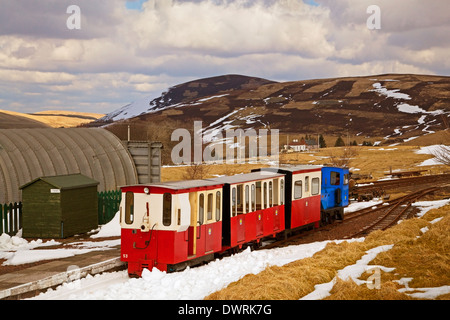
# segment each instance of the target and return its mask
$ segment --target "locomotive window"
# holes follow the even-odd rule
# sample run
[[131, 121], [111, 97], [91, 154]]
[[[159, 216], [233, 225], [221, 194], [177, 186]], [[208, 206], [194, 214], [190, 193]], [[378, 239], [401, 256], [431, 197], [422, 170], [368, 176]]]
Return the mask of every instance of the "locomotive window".
[[216, 194], [216, 221], [219, 221], [221, 218], [221, 195], [220, 191], [217, 191]]
[[344, 174], [344, 185], [347, 185], [349, 182], [349, 174]]
[[251, 211], [250, 208], [250, 198], [249, 189], [249, 185], [246, 185], [245, 188], [245, 209], [247, 213]]
[[269, 207], [272, 207], [273, 205], [273, 185], [272, 181], [269, 181]]
[[311, 189], [312, 195], [316, 195], [319, 194], [320, 186], [319, 188], [320, 184], [319, 178], [313, 178], [311, 182]]
[[236, 189], [234, 186], [232, 189], [232, 210], [231, 214], [233, 217], [236, 216]]
[[280, 204], [283, 205], [284, 203], [284, 179], [281, 179], [280, 184]]
[[255, 186], [253, 183], [251, 186], [251, 211], [256, 211], [256, 203], [255, 205], [256, 197]]
[[172, 195], [169, 193], [164, 193], [163, 198], [163, 225], [166, 226], [170, 226], [171, 224], [171, 217]]
[[132, 224], [134, 220], [134, 193], [129, 191], [127, 193], [126, 191], [125, 204], [125, 222], [128, 224]]
[[200, 194], [199, 199], [199, 213], [198, 222], [202, 225], [204, 221], [204, 214], [205, 198], [204, 194]]
[[264, 205], [264, 209], [267, 208], [267, 182], [264, 182], [263, 187], [264, 185], [263, 189], [263, 193]]
[[296, 180], [294, 184], [294, 199], [298, 199], [302, 197], [302, 181], [300, 180]]
[[332, 171], [330, 174], [330, 184], [333, 185], [340, 185], [340, 174], [341, 173]]
[[207, 220], [212, 220], [213, 212], [213, 193], [209, 193], [208, 195], [207, 212]]
[[309, 192], [309, 176], [306, 176], [305, 179], [305, 192]]

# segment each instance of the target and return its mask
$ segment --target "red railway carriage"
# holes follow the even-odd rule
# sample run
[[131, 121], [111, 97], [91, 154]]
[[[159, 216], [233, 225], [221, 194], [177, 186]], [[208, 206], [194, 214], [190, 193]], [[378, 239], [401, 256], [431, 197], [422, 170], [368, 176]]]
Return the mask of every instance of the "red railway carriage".
[[286, 185], [285, 214], [286, 219], [285, 224], [286, 229], [293, 229], [312, 224], [316, 227], [319, 227], [321, 216], [320, 210], [321, 200], [321, 166], [307, 165], [299, 166], [277, 168], [262, 168], [258, 170], [285, 174]]
[[128, 262], [128, 273], [132, 276], [140, 276], [144, 267], [150, 270], [155, 267], [162, 271], [173, 271], [183, 268], [187, 265], [193, 265], [214, 259], [214, 253], [222, 250], [222, 184], [214, 181], [198, 180], [171, 182], [157, 184], [122, 186], [122, 199], [120, 207], [121, 239], [121, 260]]
[[215, 178], [209, 180], [223, 184], [224, 201], [223, 204], [223, 218], [222, 227], [223, 241], [222, 245], [224, 251], [230, 248], [239, 247], [246, 243], [255, 242], [259, 243], [262, 238], [284, 231], [285, 227], [284, 218], [285, 214], [284, 207], [284, 174], [262, 171], [245, 174]]

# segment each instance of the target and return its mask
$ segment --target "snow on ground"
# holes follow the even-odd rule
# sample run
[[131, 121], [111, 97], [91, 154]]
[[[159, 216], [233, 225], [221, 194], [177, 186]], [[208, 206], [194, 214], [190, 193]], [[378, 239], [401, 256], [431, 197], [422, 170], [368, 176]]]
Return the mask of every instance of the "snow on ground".
[[348, 207], [344, 208], [344, 213], [347, 213], [356, 211], [370, 207], [374, 207], [384, 202], [383, 201], [378, 199], [379, 198], [374, 198], [373, 200], [361, 202], [356, 202], [350, 203]]
[[[213, 261], [201, 267], [189, 268], [181, 272], [169, 273], [162, 272], [155, 268], [151, 272], [145, 269], [140, 279], [127, 279], [126, 271], [116, 272], [114, 276], [108, 275], [109, 280], [117, 283], [100, 288], [95, 284], [103, 282], [103, 275], [77, 280], [79, 288], [89, 288], [85, 290], [75, 290], [66, 285], [39, 295], [36, 299], [65, 299], [88, 300], [120, 299], [195, 300], [202, 299], [208, 295], [225, 287], [232, 282], [236, 281], [248, 274], [256, 274], [262, 271], [267, 267], [273, 265], [281, 266], [290, 262], [309, 257], [321, 250], [331, 241], [325, 241], [276, 249], [252, 251], [249, 248], [242, 252], [222, 259]], [[350, 241], [362, 241], [362, 238], [349, 240]]]
[[[257, 274], [270, 265], [276, 265], [281, 266], [290, 262], [306, 258], [325, 248], [326, 244], [333, 241], [324, 241], [281, 248], [254, 251], [246, 250], [240, 253], [218, 260], [213, 261], [206, 265], [194, 268], [188, 268], [181, 272], [167, 274], [156, 269], [152, 271], [144, 270], [142, 278], [136, 279], [129, 279], [126, 271], [110, 272], [88, 277], [64, 284], [53, 290], [51, 289], [34, 298], [39, 300], [76, 299], [154, 299], [191, 300], [202, 299], [209, 294], [225, 287], [230, 283], [238, 280], [248, 274]], [[43, 242], [39, 240], [28, 242], [18, 236], [12, 237], [3, 234], [0, 238], [0, 255], [23, 252], [24, 256], [33, 254], [37, 256], [42, 253], [41, 260], [45, 258], [46, 249], [33, 252], [33, 248], [58, 244], [54, 240]], [[347, 266], [338, 272], [338, 276], [343, 279], [352, 278], [356, 283], [365, 284], [358, 279], [364, 271], [378, 267], [386, 272], [391, 270], [382, 266], [367, 265], [381, 252], [388, 250], [393, 246], [381, 246], [367, 251], [365, 255], [353, 265]], [[404, 292], [415, 297], [433, 299], [440, 294], [450, 292], [450, 285], [437, 288], [420, 288], [411, 293], [412, 289], [408, 289], [407, 282], [403, 279], [405, 286]], [[104, 250], [115, 243], [109, 240], [100, 242], [85, 241], [74, 244], [77, 248], [53, 250], [59, 254], [65, 251], [69, 254], [75, 254], [74, 250]], [[420, 217], [430, 210], [450, 203], [450, 199], [436, 201], [424, 201], [413, 204], [421, 210]], [[117, 215], [109, 224], [102, 226], [96, 235], [108, 236], [117, 234], [120, 230]], [[320, 299], [326, 296], [334, 283], [317, 284], [315, 291], [304, 299]], [[363, 206], [372, 206], [377, 205], [382, 201], [375, 200], [366, 202], [351, 204], [346, 212], [354, 211]], [[364, 241], [364, 237], [360, 239], [350, 241]]]
[[338, 271], [337, 275], [329, 282], [321, 284], [315, 285], [315, 290], [309, 294], [299, 300], [316, 300], [323, 299], [329, 296], [330, 292], [337, 280], [339, 278], [345, 281], [351, 279], [359, 285], [363, 284], [368, 282], [357, 279], [365, 272], [377, 268], [379, 268], [385, 272], [391, 272], [396, 268], [387, 268], [382, 266], [370, 265], [368, 264], [376, 257], [378, 253], [387, 251], [391, 249], [394, 245], [384, 245], [368, 250], [364, 256], [354, 264], [346, 267]]
[[[415, 152], [418, 154], [426, 154], [433, 155], [437, 154], [440, 150], [440, 149], [444, 149], [444, 148], [450, 151], [450, 146], [442, 145], [431, 145], [429, 146], [421, 147], [420, 149]], [[429, 159], [428, 159], [424, 161], [420, 164], [417, 166], [420, 166], [441, 165], [443, 163], [440, 163], [438, 159], [436, 157]]]
[[[120, 239], [115, 240], [97, 241], [82, 241], [70, 244], [71, 248], [47, 249], [40, 249], [44, 247], [59, 245], [62, 244], [54, 240], [50, 240], [45, 242], [41, 239], [33, 240], [29, 242], [21, 237], [21, 230], [17, 235], [12, 237], [4, 233], [0, 237], [0, 259], [5, 259], [2, 265], [17, 265], [45, 260], [59, 259], [87, 253], [91, 251], [107, 250], [115, 246], [120, 245]], [[119, 214], [116, 214], [112, 221], [100, 227], [97, 233], [91, 236], [92, 238], [120, 236]], [[38, 248], [40, 250], [32, 250]]]

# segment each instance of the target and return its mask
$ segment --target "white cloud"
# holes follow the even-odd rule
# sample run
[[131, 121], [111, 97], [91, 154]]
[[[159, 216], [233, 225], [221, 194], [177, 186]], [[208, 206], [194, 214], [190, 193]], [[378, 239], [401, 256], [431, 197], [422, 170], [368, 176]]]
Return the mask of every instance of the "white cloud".
[[0, 0], [0, 93], [3, 107], [25, 106], [33, 110], [46, 109], [50, 100], [64, 102], [72, 108], [101, 108], [100, 112], [108, 112], [145, 95], [155, 95], [173, 85], [197, 78], [233, 73], [257, 76], [280, 81], [387, 73], [411, 73], [448, 74], [450, 70], [449, 48], [450, 12], [442, 0], [381, 0], [377, 2], [381, 9], [381, 30], [368, 30], [366, 26], [366, 7], [374, 2], [370, 0], [315, 0], [319, 5], [308, 5], [300, 0], [147, 0], [141, 10], [127, 10], [123, 0], [78, 1], [82, 17], [82, 32], [77, 35], [76, 30], [67, 30], [64, 23], [68, 16], [64, 10], [74, 1], [66, 0], [18, 1]]

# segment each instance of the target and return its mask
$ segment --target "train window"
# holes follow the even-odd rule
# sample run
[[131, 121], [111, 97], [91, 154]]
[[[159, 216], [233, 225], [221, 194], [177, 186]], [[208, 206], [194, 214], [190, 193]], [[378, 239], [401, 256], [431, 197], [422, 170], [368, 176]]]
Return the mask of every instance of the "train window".
[[213, 193], [209, 193], [207, 199], [207, 220], [212, 220], [213, 216]]
[[279, 202], [279, 179], [273, 179], [273, 206], [278, 206]]
[[316, 195], [319, 194], [320, 186], [320, 182], [319, 178], [313, 178], [311, 182], [311, 189], [312, 195]]
[[272, 207], [273, 205], [273, 185], [272, 181], [269, 181], [269, 207]]
[[232, 210], [231, 214], [233, 217], [236, 216], [236, 189], [234, 186], [232, 189]]
[[284, 179], [281, 179], [280, 184], [280, 204], [283, 205], [284, 203]]
[[255, 186], [253, 183], [251, 186], [251, 211], [256, 211], [256, 195]]
[[250, 208], [250, 198], [249, 185], [246, 185], [245, 188], [245, 209], [247, 213], [251, 211]]
[[344, 174], [344, 185], [347, 185], [349, 182], [349, 174]]
[[305, 179], [305, 192], [309, 192], [309, 176], [306, 176]]
[[264, 209], [267, 208], [267, 182], [264, 182], [263, 187], [263, 195]]
[[169, 193], [164, 193], [163, 198], [163, 225], [166, 226], [170, 226], [171, 224], [171, 215], [172, 199], [172, 195]]
[[333, 185], [340, 185], [340, 173], [338, 172], [331, 171], [330, 176], [330, 184]]
[[125, 222], [128, 224], [132, 224], [134, 220], [134, 193], [129, 191], [127, 193], [126, 191], [125, 202]]
[[257, 182], [256, 183], [256, 210], [258, 210], [262, 209], [262, 201], [261, 182], [259, 181]]
[[221, 193], [222, 192], [218, 191], [216, 193], [216, 221], [219, 221], [221, 218]]
[[243, 186], [244, 185], [241, 184], [237, 185], [237, 214], [241, 214], [244, 212], [243, 195]]
[[302, 197], [302, 181], [300, 180], [298, 180], [294, 182], [294, 199], [298, 199]]
[[199, 199], [199, 211], [198, 222], [202, 225], [204, 221], [204, 212], [205, 202], [205, 198], [204, 194], [200, 194]]

